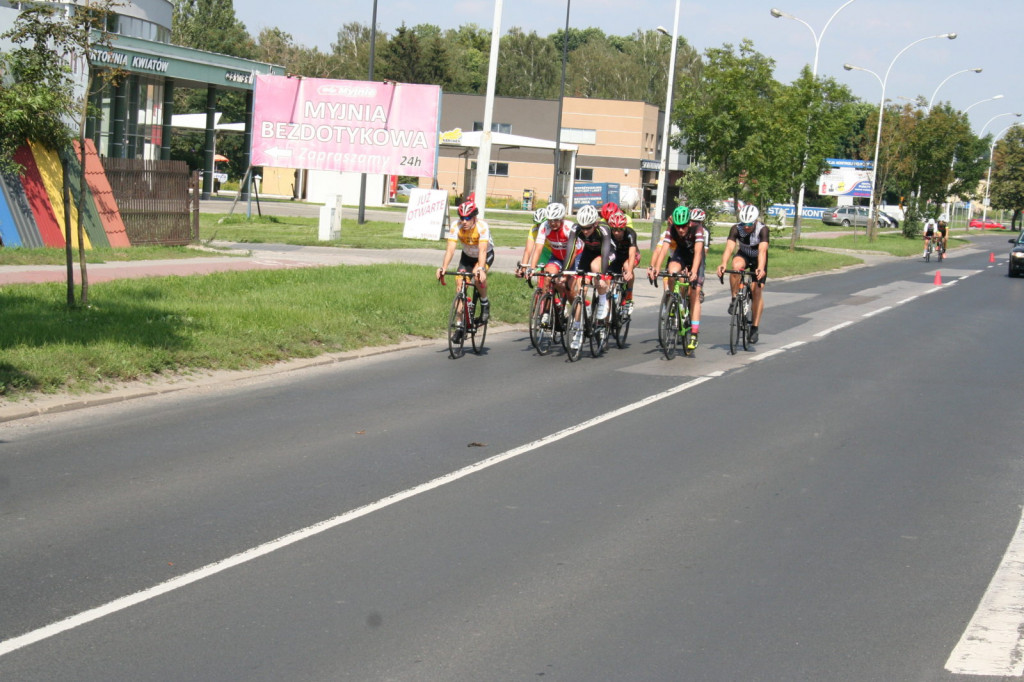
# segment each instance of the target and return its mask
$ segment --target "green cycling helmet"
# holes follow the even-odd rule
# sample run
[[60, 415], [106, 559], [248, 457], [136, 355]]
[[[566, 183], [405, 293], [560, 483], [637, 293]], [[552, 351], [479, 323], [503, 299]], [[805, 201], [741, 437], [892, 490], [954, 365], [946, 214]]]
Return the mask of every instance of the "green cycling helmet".
[[672, 220], [676, 225], [687, 225], [690, 219], [690, 209], [686, 206], [680, 205], [673, 211]]

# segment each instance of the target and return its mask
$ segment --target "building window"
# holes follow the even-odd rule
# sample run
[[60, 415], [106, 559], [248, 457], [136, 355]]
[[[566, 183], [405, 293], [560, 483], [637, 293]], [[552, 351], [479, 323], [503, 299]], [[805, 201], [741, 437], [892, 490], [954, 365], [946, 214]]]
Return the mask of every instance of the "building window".
[[509, 163], [491, 162], [489, 166], [489, 175], [492, 176], [508, 177], [509, 173]]
[[[491, 128], [492, 132], [511, 134], [511, 123], [498, 123], [492, 122]], [[479, 121], [475, 121], [473, 125], [473, 131], [479, 131], [483, 130], [483, 122]]]
[[581, 168], [577, 167], [575, 170], [575, 181], [593, 182], [593, 169], [589, 168]]
[[592, 145], [596, 144], [596, 130], [587, 129], [561, 128], [561, 141], [572, 144], [588, 144]]

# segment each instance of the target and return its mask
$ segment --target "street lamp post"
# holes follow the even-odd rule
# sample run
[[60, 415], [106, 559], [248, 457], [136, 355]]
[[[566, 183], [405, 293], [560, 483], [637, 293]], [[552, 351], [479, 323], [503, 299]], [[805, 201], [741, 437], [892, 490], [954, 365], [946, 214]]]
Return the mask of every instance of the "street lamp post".
[[[770, 9], [770, 14], [776, 18], [789, 18], [806, 26], [811, 33], [815, 44], [814, 60], [812, 67], [812, 78], [817, 79], [819, 54], [822, 37], [837, 14], [855, 0], [848, 0], [836, 10], [825, 24], [820, 33], [815, 33], [814, 29], [805, 21], [793, 15], [775, 8]], [[796, 210], [794, 218], [794, 229], [792, 235], [793, 245], [799, 240], [802, 221], [802, 213], [805, 195], [806, 184], [804, 176], [809, 152], [807, 146], [809, 140], [805, 140], [804, 152], [801, 167], [801, 179]], [[808, 120], [808, 139], [810, 124]]]
[[869, 203], [869, 221], [871, 233], [873, 236], [876, 223], [875, 211], [877, 183], [877, 170], [885, 102], [885, 92], [888, 78], [895, 63], [904, 53], [912, 47], [927, 40], [944, 38], [952, 40], [957, 37], [957, 33], [946, 33], [921, 38], [912, 42], [899, 51], [890, 63], [886, 71], [884, 78], [880, 78], [877, 74], [869, 70], [849, 64], [844, 64], [844, 69], [864, 71], [873, 75], [880, 81], [882, 91], [879, 108], [875, 150], [872, 165], [872, 182], [871, 195]]
[[992, 97], [980, 100], [974, 103], [963, 110], [964, 114], [968, 113], [974, 107], [987, 102], [1001, 99], [1005, 96], [1003, 94], [999, 94]]
[[[655, 213], [652, 223], [651, 248], [654, 248], [655, 242], [660, 233], [661, 224], [664, 213], [664, 207], [666, 187], [668, 183], [668, 155], [671, 111], [674, 85], [674, 78], [678, 33], [678, 28], [680, 9], [680, 0], [676, 0], [673, 27], [671, 38], [671, 47], [664, 119], [662, 144], [655, 209]], [[658, 27], [658, 31], [667, 35], [667, 31], [663, 27]]]
[[983, 203], [983, 222], [987, 220], [987, 212], [990, 196], [990, 189], [992, 168], [994, 159], [994, 149], [999, 139], [1010, 129], [1019, 124], [1014, 123], [1002, 130], [999, 134], [995, 136], [990, 147], [990, 158], [987, 173], [986, 188]]
[[560, 94], [557, 114], [554, 159], [554, 176], [550, 202], [565, 202], [561, 194], [561, 150], [560, 150], [563, 108], [565, 87], [569, 29], [570, 8], [571, 0], [567, 0], [566, 19], [563, 41]]
[[958, 75], [969, 72], [980, 73], [984, 70], [979, 67], [974, 68], [964, 69], [953, 73], [948, 76], [937, 86], [930, 99], [928, 110], [930, 111], [933, 105], [938, 92], [944, 84], [952, 78]]
[[994, 116], [985, 123], [982, 127], [978, 137], [983, 137], [985, 129], [994, 121], [999, 118], [1007, 116], [1012, 116], [1021, 117], [1022, 113], [1007, 112], [1007, 113], [998, 114]]

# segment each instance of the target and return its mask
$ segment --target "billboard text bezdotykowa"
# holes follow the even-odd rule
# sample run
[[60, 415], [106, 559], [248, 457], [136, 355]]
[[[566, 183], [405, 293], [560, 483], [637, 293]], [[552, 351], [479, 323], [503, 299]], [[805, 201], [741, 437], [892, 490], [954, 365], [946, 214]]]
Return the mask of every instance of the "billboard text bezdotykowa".
[[433, 177], [438, 136], [438, 111], [441, 88], [431, 85], [402, 84], [256, 75], [251, 165], [427, 177]]

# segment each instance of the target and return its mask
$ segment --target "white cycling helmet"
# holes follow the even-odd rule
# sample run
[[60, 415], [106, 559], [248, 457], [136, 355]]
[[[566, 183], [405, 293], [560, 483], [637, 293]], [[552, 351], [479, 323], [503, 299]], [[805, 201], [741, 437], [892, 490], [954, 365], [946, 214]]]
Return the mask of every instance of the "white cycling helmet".
[[600, 215], [597, 208], [591, 205], [587, 205], [580, 208], [576, 215], [576, 222], [582, 227], [588, 227], [597, 223], [600, 218]]
[[759, 211], [757, 207], [751, 204], [748, 204], [741, 209], [738, 216], [740, 222], [746, 225], [751, 225], [759, 218]]
[[547, 208], [537, 208], [533, 213], [533, 222], [538, 224], [543, 222], [547, 219], [548, 215]]
[[690, 211], [690, 220], [702, 223], [706, 221], [706, 212], [699, 208], [695, 208]]
[[546, 216], [547, 220], [563, 220], [567, 213], [566, 207], [563, 204], [555, 202], [548, 205], [546, 209]]

